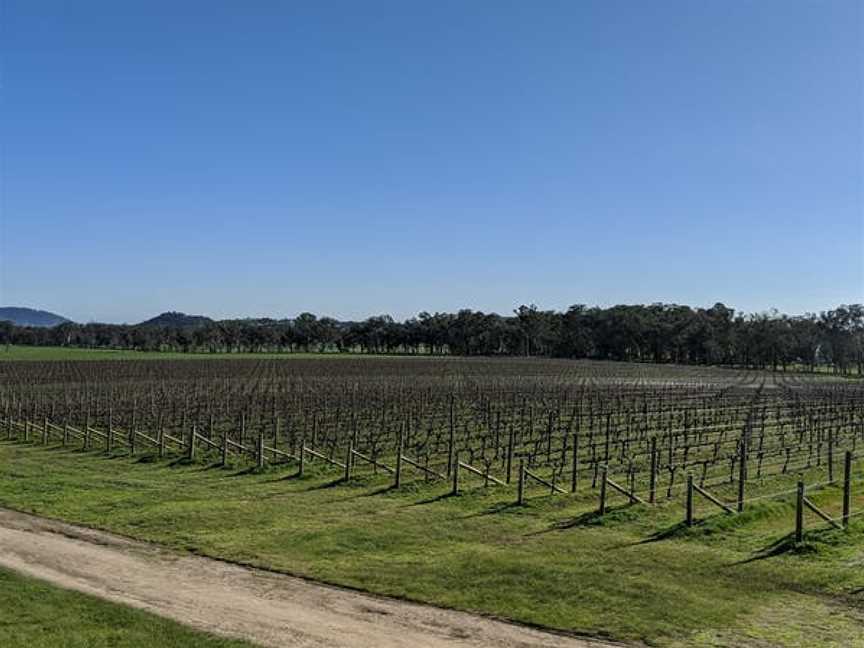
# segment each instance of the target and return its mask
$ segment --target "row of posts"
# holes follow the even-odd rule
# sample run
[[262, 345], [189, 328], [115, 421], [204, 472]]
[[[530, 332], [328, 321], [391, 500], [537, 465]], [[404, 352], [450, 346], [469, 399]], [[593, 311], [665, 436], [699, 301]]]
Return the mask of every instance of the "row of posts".
[[[846, 450], [844, 462], [843, 507], [842, 527], [848, 527], [851, 508], [851, 469], [853, 452]], [[737, 512], [744, 512], [745, 488], [747, 474], [747, 440], [742, 443], [739, 461]], [[692, 474], [688, 474], [687, 479], [685, 507], [685, 522], [687, 526], [694, 526], [694, 493], [696, 489]], [[649, 490], [649, 503], [656, 503], [657, 440], [654, 436], [651, 440], [651, 464]], [[404, 432], [399, 430], [394, 478], [394, 488], [399, 488], [402, 484], [404, 441]], [[796, 541], [803, 537], [804, 481], [799, 481], [796, 520]], [[599, 515], [606, 514], [609, 480], [606, 466], [601, 467]], [[517, 487], [517, 504], [524, 504], [527, 471], [524, 460], [520, 458]], [[452, 483], [452, 494], [459, 493], [459, 482], [460, 464], [457, 452], [448, 460]], [[572, 453], [571, 492], [576, 492], [578, 485], [578, 436], [574, 436]], [[258, 436], [255, 454], [257, 468], [263, 468], [265, 461], [265, 448], [263, 433]], [[344, 465], [345, 481], [350, 480], [356, 453], [351, 441]], [[199, 435], [193, 425], [187, 443], [187, 460], [194, 461], [196, 453], [196, 441]], [[228, 461], [228, 432], [224, 431], [221, 445], [221, 460], [223, 467]], [[109, 414], [109, 426], [106, 435], [106, 451], [111, 453], [114, 443], [114, 433]], [[303, 441], [298, 459], [299, 474], [303, 475], [307, 449]], [[157, 432], [157, 445], [160, 458], [165, 454], [165, 437], [161, 429]], [[43, 445], [48, 443], [49, 423], [46, 417], [43, 424], [42, 435]], [[85, 449], [90, 446], [90, 429], [88, 423], [83, 431]], [[130, 450], [134, 453], [136, 432], [132, 430], [129, 435]], [[833, 482], [833, 456], [829, 453], [829, 482]], [[29, 442], [30, 422], [24, 421], [24, 440]], [[69, 426], [63, 425], [63, 442], [68, 444]], [[7, 418], [7, 437], [12, 438], [12, 420]], [[701, 494], [709, 497], [718, 506], [727, 507], [700, 489]], [[511, 456], [508, 451], [508, 463], [507, 480], [509, 484]], [[630, 502], [636, 501], [635, 494], [630, 492]]]

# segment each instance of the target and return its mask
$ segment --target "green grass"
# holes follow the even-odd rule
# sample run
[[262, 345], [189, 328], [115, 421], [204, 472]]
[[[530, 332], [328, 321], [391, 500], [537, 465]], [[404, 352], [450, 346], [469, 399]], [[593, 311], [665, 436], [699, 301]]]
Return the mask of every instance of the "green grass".
[[248, 643], [220, 638], [191, 630], [179, 624], [142, 611], [104, 601], [82, 594], [57, 588], [6, 570], [0, 570], [0, 646], [7, 648], [103, 648], [252, 648]]
[[[656, 507], [627, 507], [616, 498], [612, 512], [600, 521], [593, 514], [597, 495], [588, 489], [584, 496], [546, 496], [532, 488], [527, 506], [513, 506], [514, 488], [484, 488], [467, 476], [464, 495], [447, 497], [447, 484], [408, 483], [399, 491], [388, 490], [388, 478], [362, 475], [349, 484], [339, 484], [338, 475], [312, 467], [308, 476], [298, 480], [290, 469], [254, 471], [101, 454], [5, 443], [0, 443], [0, 504], [110, 530], [172, 547], [291, 573], [383, 594], [470, 610], [579, 633], [666, 646], [864, 646], [864, 516], [856, 518], [848, 533], [822, 529], [811, 516], [807, 542], [800, 548], [788, 543], [794, 520], [794, 503], [762, 500], [741, 516], [725, 516], [700, 503], [699, 514], [708, 519], [693, 529], [682, 528], [681, 499]], [[812, 494], [817, 503], [836, 513], [840, 491], [831, 487]], [[856, 511], [864, 507], [864, 487], [855, 499]], [[777, 491], [777, 482], [764, 488]]]

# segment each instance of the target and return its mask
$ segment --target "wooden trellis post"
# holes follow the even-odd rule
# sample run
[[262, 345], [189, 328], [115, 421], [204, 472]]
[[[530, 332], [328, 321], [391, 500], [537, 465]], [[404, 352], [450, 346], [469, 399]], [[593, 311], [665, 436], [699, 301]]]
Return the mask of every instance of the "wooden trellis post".
[[129, 433], [129, 439], [130, 455], [134, 456], [136, 448], [136, 425], [137, 421], [136, 414], [136, 409], [133, 408], [131, 425]]
[[351, 475], [353, 463], [354, 447], [354, 442], [352, 438], [349, 442], [348, 449], [345, 460], [344, 481], [348, 481], [351, 479]]
[[191, 427], [188, 438], [187, 459], [191, 462], [195, 460], [196, 442], [197, 433], [195, 423]]
[[108, 417], [108, 427], [106, 439], [106, 453], [111, 453], [113, 449], [113, 422], [112, 409], [109, 408]]
[[686, 515], [685, 522], [688, 527], [693, 527], [694, 522], [693, 478], [692, 474], [688, 473], [687, 477], [686, 498]]
[[517, 494], [517, 504], [521, 506], [524, 504], [524, 498], [526, 471], [524, 461], [524, 459], [520, 459], [518, 479]]
[[[458, 464], [458, 456], [455, 455], [455, 432], [454, 409], [454, 398], [451, 393], [449, 404], [449, 429], [448, 452], [448, 462], [447, 473], [449, 477], [454, 469], [454, 456], [456, 464]], [[455, 469], [458, 473], [458, 466]]]
[[452, 486], [451, 495], [457, 495], [459, 491], [459, 455], [457, 452], [454, 457], [455, 460], [452, 467]]
[[166, 443], [163, 420], [160, 413], [158, 428], [157, 432], [158, 452], [158, 456], [160, 459], [164, 458], [166, 450]]
[[264, 435], [263, 430], [259, 432], [257, 441], [256, 458], [256, 466], [258, 470], [263, 469], [265, 464], [265, 454]]
[[804, 497], [805, 487], [804, 482], [799, 480], [797, 484], [796, 515], [795, 543], [801, 543], [803, 540], [804, 504]]
[[658, 466], [657, 436], [653, 436], [651, 440], [650, 449], [650, 460], [651, 462], [649, 480], [649, 502], [653, 504], [656, 503], [656, 482]]
[[600, 468], [601, 476], [601, 483], [599, 509], [598, 512], [600, 516], [605, 515], [607, 507], [607, 489], [608, 479], [607, 474], [608, 468], [604, 465]]
[[298, 477], [302, 477], [304, 475], [306, 450], [305, 443], [305, 433], [301, 438], [299, 457]]
[[84, 432], [83, 441], [83, 446], [84, 450], [88, 450], [90, 447], [90, 440], [91, 436], [90, 431], [90, 414], [89, 408], [85, 416]]
[[394, 488], [398, 489], [401, 485], [402, 471], [402, 458], [404, 447], [404, 425], [400, 427], [398, 438], [394, 482]]
[[844, 478], [843, 501], [843, 506], [842, 521], [843, 527], [848, 529], [851, 512], [851, 482], [852, 460], [852, 452], [847, 450], [844, 457]]
[[737, 510], [740, 514], [744, 509], [745, 489], [745, 485], [747, 473], [746, 467], [747, 457], [747, 447], [746, 434], [742, 439], [740, 452], [739, 463], [738, 493], [737, 502]]
[[506, 463], [506, 483], [511, 483], [512, 467], [515, 445], [515, 432], [512, 421], [509, 426], [508, 444], [507, 448]]
[[579, 435], [577, 431], [573, 437], [572, 462], [571, 485], [571, 492], [576, 494], [578, 485], [579, 455], [578, 457], [579, 449]]

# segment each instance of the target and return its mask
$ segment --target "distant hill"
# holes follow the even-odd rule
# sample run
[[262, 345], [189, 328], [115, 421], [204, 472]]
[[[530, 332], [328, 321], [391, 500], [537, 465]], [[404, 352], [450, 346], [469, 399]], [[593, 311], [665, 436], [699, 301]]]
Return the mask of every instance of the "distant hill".
[[22, 307], [0, 307], [0, 321], [9, 321], [18, 326], [49, 327], [53, 327], [71, 321], [66, 318], [50, 312]]
[[171, 311], [163, 313], [153, 318], [140, 323], [139, 326], [145, 326], [161, 328], [195, 328], [205, 326], [214, 322], [213, 320], [205, 316], [193, 315], [188, 315], [184, 313]]

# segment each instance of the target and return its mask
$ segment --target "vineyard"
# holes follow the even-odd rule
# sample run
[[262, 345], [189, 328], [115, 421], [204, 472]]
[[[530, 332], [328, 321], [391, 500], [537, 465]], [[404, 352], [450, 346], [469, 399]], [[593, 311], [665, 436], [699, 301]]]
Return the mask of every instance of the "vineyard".
[[348, 481], [369, 474], [389, 477], [395, 489], [410, 481], [445, 482], [454, 492], [477, 487], [510, 487], [518, 504], [536, 495], [574, 493], [597, 498], [601, 516], [610, 504], [685, 501], [687, 523], [692, 524], [697, 504], [720, 514], [744, 511], [751, 488], [758, 487], [758, 499], [795, 496], [795, 479], [806, 480], [806, 489], [843, 482], [843, 509], [829, 513], [816, 508], [798, 487], [799, 499], [827, 522], [840, 527], [861, 511], [851, 511], [851, 490], [861, 479], [857, 452], [864, 439], [864, 384], [855, 381], [721, 369], [523, 359], [359, 359], [343, 360], [214, 360], [202, 361], [14, 362], [0, 364], [0, 437], [30, 443], [59, 444], [112, 453], [140, 454], [262, 469], [279, 465], [302, 474], [311, 468], [332, 471], [336, 480]]

